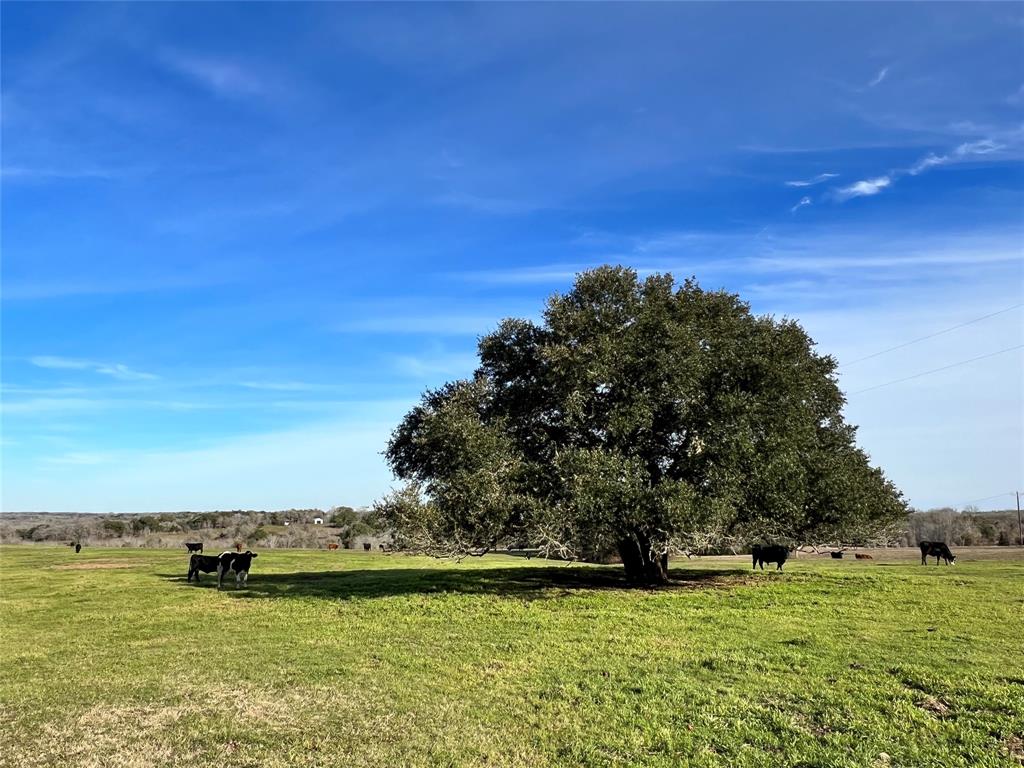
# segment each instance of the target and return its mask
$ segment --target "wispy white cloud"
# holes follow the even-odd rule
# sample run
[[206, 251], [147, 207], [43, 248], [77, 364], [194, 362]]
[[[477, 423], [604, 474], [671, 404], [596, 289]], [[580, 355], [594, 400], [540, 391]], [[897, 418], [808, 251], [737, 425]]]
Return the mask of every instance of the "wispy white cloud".
[[237, 62], [180, 51], [166, 50], [161, 58], [169, 68], [189, 78], [208, 90], [219, 95], [234, 97], [244, 97], [261, 95], [265, 90], [264, 82]]
[[474, 270], [457, 273], [458, 278], [477, 283], [493, 285], [516, 285], [547, 284], [572, 280], [578, 272], [590, 268], [591, 264], [577, 263], [573, 264], [553, 264], [518, 268]]
[[467, 209], [483, 213], [498, 215], [516, 215], [530, 213], [550, 206], [540, 201], [461, 193], [449, 193], [436, 198], [434, 202], [440, 205]]
[[[3, 486], [3, 510], [45, 509], [55, 511], [156, 511], [182, 509], [325, 507], [340, 503], [355, 505], [368, 504], [393, 482], [381, 454], [391, 431], [415, 400], [351, 403], [346, 413], [335, 413], [330, 420], [317, 419], [314, 423], [281, 431], [236, 436], [209, 442], [199, 440], [182, 448], [107, 451], [82, 447], [36, 461], [28, 457], [19, 460], [19, 468]], [[111, 502], [110, 488], [118, 488], [115, 501]]]
[[0, 405], [0, 411], [6, 415], [16, 415], [33, 416], [64, 412], [73, 412], [92, 411], [108, 407], [112, 404], [109, 400], [69, 397], [38, 397], [13, 401], [6, 397]]
[[1005, 149], [1005, 145], [999, 143], [991, 139], [983, 139], [978, 141], [968, 142], [960, 145], [954, 150], [953, 154], [958, 157], [969, 157], [975, 155], [987, 155]]
[[810, 197], [804, 196], [799, 202], [790, 209], [790, 213], [794, 213], [802, 207], [812, 205], [812, 201]]
[[47, 463], [61, 465], [82, 465], [86, 466], [103, 464], [112, 461], [112, 456], [106, 453], [85, 451], [76, 451], [54, 456], [44, 457], [42, 460]]
[[477, 356], [472, 354], [435, 353], [426, 355], [399, 355], [394, 358], [394, 364], [396, 369], [403, 374], [413, 378], [420, 379], [439, 377], [449, 378], [459, 376], [468, 376], [474, 371], [478, 364]]
[[943, 165], [949, 161], [948, 156], [942, 155], [942, 156], [931, 153], [921, 159], [908, 169], [909, 175], [917, 175], [933, 167]]
[[107, 167], [64, 167], [46, 166], [16, 165], [14, 166], [4, 166], [0, 171], [0, 177], [6, 180], [42, 181], [55, 180], [109, 180], [121, 178], [142, 172], [140, 168], [135, 169]]
[[801, 180], [785, 181], [786, 186], [799, 188], [813, 186], [825, 182], [832, 178], [838, 177], [839, 173], [822, 173], [809, 179]]
[[21, 279], [4, 278], [2, 296], [5, 301], [26, 301], [56, 299], [72, 296], [133, 294], [196, 288], [232, 282], [239, 278], [227, 273], [222, 264], [209, 268], [205, 267], [189, 272], [104, 278], [100, 277], [75, 277], [55, 280]]
[[836, 199], [842, 202], [858, 197], [876, 195], [892, 185], [893, 179], [890, 175], [885, 175], [870, 179], [862, 180], [848, 186], [837, 189], [834, 194]]
[[841, 203], [856, 197], [873, 196], [892, 186], [897, 179], [904, 175], [916, 176], [932, 168], [952, 163], [965, 161], [975, 157], [993, 154], [1006, 149], [1006, 145], [989, 138], [960, 144], [947, 154], [941, 155], [930, 153], [917, 161], [909, 168], [893, 170], [886, 174], [872, 179], [862, 180], [848, 186], [833, 190], [832, 196]]
[[388, 312], [383, 310], [378, 313], [366, 317], [350, 320], [333, 326], [332, 330], [342, 333], [379, 333], [455, 335], [480, 335], [496, 327], [503, 318], [512, 315], [518, 316], [515, 312], [497, 310], [493, 313], [477, 312], [460, 313], [401, 311]]
[[[679, 278], [695, 273], [704, 283], [721, 281], [738, 287], [756, 276], [776, 282], [783, 273], [798, 278], [807, 275], [822, 279], [844, 274], [878, 282], [919, 280], [924, 266], [951, 270], [991, 265], [994, 269], [1021, 264], [1020, 234], [1016, 231], [982, 233], [970, 231], [939, 236], [916, 235], [912, 237], [900, 232], [875, 233], [869, 236], [857, 233], [775, 236], [765, 233], [698, 236], [694, 233], [662, 233], [640, 238], [613, 257], [569, 265], [561, 263], [523, 268], [519, 271], [507, 269], [458, 274], [454, 277], [498, 285], [516, 285], [522, 283], [569, 286], [577, 273], [609, 262], [633, 267], [640, 276], [669, 272]], [[876, 268], [869, 276], [863, 274], [865, 268]], [[522, 316], [510, 311], [507, 315]]]
[[35, 356], [29, 360], [34, 366], [49, 369], [75, 370], [90, 371], [125, 381], [133, 381], [154, 380], [160, 378], [155, 374], [138, 371], [120, 363], [107, 363], [89, 360], [51, 356]]
[[874, 78], [867, 84], [867, 88], [872, 88], [882, 83], [886, 78], [890, 70], [890, 66], [886, 66], [881, 68]]
[[304, 382], [294, 381], [244, 381], [239, 382], [240, 386], [251, 389], [271, 391], [309, 391], [318, 388], [317, 385]]

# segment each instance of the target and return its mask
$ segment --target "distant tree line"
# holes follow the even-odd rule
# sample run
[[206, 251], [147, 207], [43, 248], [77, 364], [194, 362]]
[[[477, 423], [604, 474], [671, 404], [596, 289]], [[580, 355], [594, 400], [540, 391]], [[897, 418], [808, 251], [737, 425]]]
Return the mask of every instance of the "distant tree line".
[[[375, 513], [347, 506], [338, 506], [330, 509], [292, 509], [275, 511], [247, 510], [137, 514], [17, 513], [0, 514], [0, 543], [90, 543], [100, 545], [152, 547], [178, 547], [186, 539], [206, 542], [212, 547], [230, 547], [239, 542], [247, 546], [278, 547], [317, 547], [326, 542], [336, 542], [345, 547], [351, 547], [361, 540], [387, 540], [387, 534]], [[318, 517], [324, 521], [323, 526], [313, 524]]]
[[963, 546], [1007, 546], [1019, 544], [1018, 518], [1015, 510], [983, 512], [971, 506], [960, 511], [947, 507], [920, 512], [914, 512], [908, 516], [905, 529], [898, 543], [903, 546], [915, 546], [921, 541], [943, 541], [950, 545]]
[[[374, 511], [338, 505], [330, 509], [292, 509], [272, 512], [247, 510], [145, 514], [0, 513], [0, 543], [67, 543], [77, 541], [96, 544], [155, 547], [179, 545], [184, 538], [209, 541], [212, 546], [231, 546], [235, 542], [271, 548], [315, 547], [327, 539], [349, 549], [364, 540], [391, 540], [392, 533]], [[1016, 510], [982, 512], [971, 506], [959, 511], [949, 506], [930, 510], [911, 512], [888, 540], [892, 545], [912, 547], [925, 540], [945, 541], [952, 546], [1011, 546], [1019, 543]], [[509, 548], [530, 548], [530, 541], [509, 541], [502, 543]], [[821, 544], [860, 545], [876, 543], [849, 540]], [[325, 520], [324, 528], [311, 525], [317, 516]], [[728, 549], [710, 550], [727, 554]]]

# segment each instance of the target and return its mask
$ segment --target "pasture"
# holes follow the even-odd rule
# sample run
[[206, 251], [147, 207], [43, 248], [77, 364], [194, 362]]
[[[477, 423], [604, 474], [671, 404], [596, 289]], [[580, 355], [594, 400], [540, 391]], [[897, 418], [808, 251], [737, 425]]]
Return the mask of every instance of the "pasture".
[[38, 547], [0, 547], [0, 766], [495, 766], [1020, 766], [1024, 761], [1024, 558], [1020, 550], [960, 551], [957, 566], [922, 567], [916, 551], [876, 553], [871, 562], [806, 556], [789, 561], [783, 573], [750, 571], [750, 558], [711, 558], [674, 563], [675, 585], [655, 590], [626, 589], [618, 567], [577, 566], [496, 556], [459, 563], [373, 552], [261, 551], [245, 590], [216, 591], [214, 575], [186, 585], [187, 555], [182, 551]]

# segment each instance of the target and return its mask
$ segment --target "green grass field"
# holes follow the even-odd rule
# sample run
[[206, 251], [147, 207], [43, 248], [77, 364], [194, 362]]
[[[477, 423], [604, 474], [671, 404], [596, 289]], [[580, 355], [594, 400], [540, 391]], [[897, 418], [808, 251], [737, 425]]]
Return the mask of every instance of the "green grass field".
[[752, 572], [746, 558], [716, 558], [680, 562], [675, 586], [656, 590], [626, 590], [615, 567], [583, 567], [499, 557], [455, 563], [395, 555], [266, 550], [255, 562], [248, 590], [216, 590], [212, 574], [198, 587], [185, 583], [185, 552], [27, 547], [0, 547], [0, 766], [417, 766], [421, 765], [598, 766], [1020, 766], [1024, 761], [1024, 557], [1019, 549], [994, 556], [963, 551], [956, 567], [922, 567], [914, 557], [860, 561], [802, 558], [790, 561], [784, 574]]

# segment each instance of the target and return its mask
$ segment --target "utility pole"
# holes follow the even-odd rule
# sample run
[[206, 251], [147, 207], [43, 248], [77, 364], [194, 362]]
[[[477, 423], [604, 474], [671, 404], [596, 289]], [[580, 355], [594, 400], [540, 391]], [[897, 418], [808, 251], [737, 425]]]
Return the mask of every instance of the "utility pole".
[[1018, 518], [1019, 542], [1020, 546], [1024, 546], [1024, 526], [1022, 526], [1020, 498], [1020, 492], [1016, 491], [1017, 514]]

